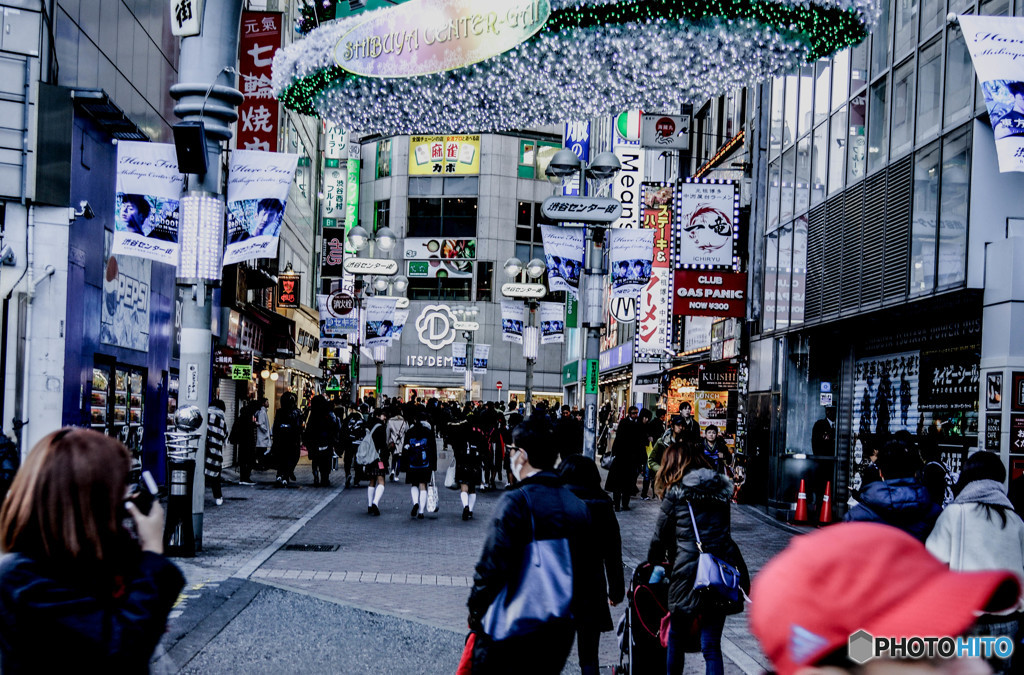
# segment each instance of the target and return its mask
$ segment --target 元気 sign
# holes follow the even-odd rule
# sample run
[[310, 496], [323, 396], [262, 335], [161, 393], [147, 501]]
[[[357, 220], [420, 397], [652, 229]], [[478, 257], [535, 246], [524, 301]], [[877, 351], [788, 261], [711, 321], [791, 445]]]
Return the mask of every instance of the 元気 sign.
[[689, 270], [676, 270], [675, 275], [675, 296], [673, 304], [673, 315], [731, 317], [741, 318], [745, 316], [747, 273]]

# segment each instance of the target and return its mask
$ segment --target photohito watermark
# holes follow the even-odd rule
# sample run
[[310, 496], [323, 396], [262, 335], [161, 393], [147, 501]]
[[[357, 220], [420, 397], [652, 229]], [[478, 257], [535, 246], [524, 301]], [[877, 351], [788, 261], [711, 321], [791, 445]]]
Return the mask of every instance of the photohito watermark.
[[884, 656], [893, 659], [946, 659], [975, 657], [1008, 659], [1014, 652], [1014, 643], [1012, 637], [1000, 636], [931, 637], [917, 636], [897, 638], [887, 637], [876, 637], [862, 629], [850, 636], [848, 646], [848, 656], [852, 662], [862, 665], [873, 659]]

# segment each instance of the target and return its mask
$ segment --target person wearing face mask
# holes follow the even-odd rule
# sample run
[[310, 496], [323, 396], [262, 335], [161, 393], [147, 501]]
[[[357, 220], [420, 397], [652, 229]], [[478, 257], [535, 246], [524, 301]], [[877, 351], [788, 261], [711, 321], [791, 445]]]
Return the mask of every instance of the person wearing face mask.
[[514, 635], [496, 641], [484, 631], [484, 616], [504, 588], [513, 594], [524, 574], [537, 573], [532, 566], [527, 571], [521, 567], [532, 541], [568, 540], [572, 569], [587, 569], [595, 555], [594, 537], [586, 504], [564, 486], [562, 478], [553, 471], [558, 451], [552, 442], [550, 424], [541, 418], [531, 418], [516, 426], [509, 448], [512, 471], [519, 482], [503, 495], [497, 506], [483, 550], [475, 568], [474, 583], [468, 599], [469, 626], [474, 635], [472, 658], [472, 673], [511, 673], [515, 672], [560, 673], [571, 650], [576, 624], [572, 617], [581, 615], [576, 607], [585, 607], [590, 586], [586, 584], [586, 574], [573, 574], [572, 598], [568, 615], [537, 624], [529, 631], [516, 631]]

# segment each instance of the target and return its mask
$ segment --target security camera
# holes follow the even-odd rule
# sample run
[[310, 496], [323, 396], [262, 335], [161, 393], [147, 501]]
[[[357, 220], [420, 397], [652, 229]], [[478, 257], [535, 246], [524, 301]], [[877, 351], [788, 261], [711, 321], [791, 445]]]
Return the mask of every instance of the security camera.
[[80, 203], [80, 207], [81, 213], [79, 214], [90, 220], [95, 217], [95, 213], [87, 200], [82, 200]]
[[17, 266], [17, 258], [13, 248], [8, 244], [4, 244], [0, 250], [0, 265], [9, 266]]

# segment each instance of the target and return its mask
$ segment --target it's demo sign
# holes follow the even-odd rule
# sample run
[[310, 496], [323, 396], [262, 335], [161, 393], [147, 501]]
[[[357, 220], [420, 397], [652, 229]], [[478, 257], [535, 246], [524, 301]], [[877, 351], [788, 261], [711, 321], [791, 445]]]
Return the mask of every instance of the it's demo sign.
[[705, 316], [741, 318], [745, 316], [746, 303], [747, 273], [717, 272], [698, 270], [677, 270], [675, 274], [673, 316]]

